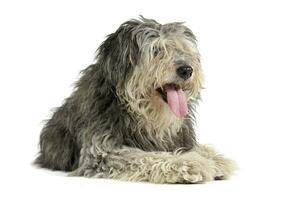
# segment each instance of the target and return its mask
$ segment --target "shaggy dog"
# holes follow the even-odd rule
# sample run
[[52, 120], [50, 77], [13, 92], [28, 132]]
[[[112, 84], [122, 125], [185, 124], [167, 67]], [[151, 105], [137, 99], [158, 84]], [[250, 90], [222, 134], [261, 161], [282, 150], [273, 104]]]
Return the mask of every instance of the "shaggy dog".
[[45, 125], [41, 132], [40, 141], [40, 153], [35, 162], [43, 167], [55, 170], [71, 171], [71, 175], [79, 176], [108, 178], [132, 181], [146, 181], [156, 183], [195, 183], [228, 178], [234, 170], [234, 163], [217, 153], [213, 148], [196, 143], [194, 128], [194, 110], [199, 97], [203, 79], [195, 37], [191, 30], [181, 23], [170, 23], [162, 25], [154, 20], [142, 18], [138, 20], [131, 20], [124, 23], [102, 43], [97, 52], [96, 63], [91, 65], [83, 71], [74, 91], [70, 97], [66, 99], [62, 106], [58, 107], [49, 121]]

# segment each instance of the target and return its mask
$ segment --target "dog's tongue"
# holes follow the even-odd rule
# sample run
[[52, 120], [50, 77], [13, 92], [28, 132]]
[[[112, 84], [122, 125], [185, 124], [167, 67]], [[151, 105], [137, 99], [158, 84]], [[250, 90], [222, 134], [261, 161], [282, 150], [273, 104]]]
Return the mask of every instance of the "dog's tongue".
[[171, 85], [167, 85], [164, 87], [167, 94], [167, 101], [170, 108], [173, 113], [178, 117], [184, 117], [188, 114], [188, 110], [186, 97], [185, 94], [181, 88], [179, 89], [178, 89]]

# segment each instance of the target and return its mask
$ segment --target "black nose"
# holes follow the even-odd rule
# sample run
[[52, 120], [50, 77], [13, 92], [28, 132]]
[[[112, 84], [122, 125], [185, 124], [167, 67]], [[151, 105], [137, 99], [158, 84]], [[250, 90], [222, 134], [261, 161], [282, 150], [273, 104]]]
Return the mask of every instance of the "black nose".
[[184, 65], [186, 66], [182, 66], [178, 68], [177, 67], [177, 72], [178, 76], [185, 80], [186, 80], [191, 77], [193, 71], [192, 67], [188, 66]]

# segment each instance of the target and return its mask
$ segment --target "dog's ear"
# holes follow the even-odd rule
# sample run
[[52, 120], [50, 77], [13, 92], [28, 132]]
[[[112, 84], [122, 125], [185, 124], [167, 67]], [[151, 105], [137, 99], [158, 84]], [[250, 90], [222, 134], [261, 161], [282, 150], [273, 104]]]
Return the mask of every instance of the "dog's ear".
[[135, 35], [133, 32], [138, 25], [139, 25], [139, 21], [132, 20], [124, 23], [119, 27], [115, 33], [110, 34], [107, 38], [101, 45], [98, 49], [96, 58], [98, 63], [101, 65], [105, 74], [106, 78], [110, 80], [114, 85], [119, 84], [126, 80], [130, 75], [132, 73], [133, 69], [137, 64], [139, 60], [140, 54], [138, 45], [136, 39]]

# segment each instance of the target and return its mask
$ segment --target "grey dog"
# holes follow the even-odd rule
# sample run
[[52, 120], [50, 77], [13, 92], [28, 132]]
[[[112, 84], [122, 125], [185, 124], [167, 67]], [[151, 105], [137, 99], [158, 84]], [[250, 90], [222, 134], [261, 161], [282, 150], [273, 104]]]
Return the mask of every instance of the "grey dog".
[[197, 144], [193, 127], [195, 122], [194, 111], [200, 96], [203, 79], [199, 54], [196, 43], [196, 39], [192, 31], [181, 23], [177, 22], [162, 25], [154, 20], [141, 17], [124, 23], [101, 44], [97, 51], [96, 62], [84, 70], [71, 96], [65, 100], [62, 106], [58, 107], [42, 129], [40, 139], [40, 151], [35, 163], [42, 167], [57, 170], [69, 171], [71, 175], [91, 177], [107, 178], [131, 181], [144, 181], [156, 183], [199, 183], [219, 179], [225, 179], [232, 175], [235, 168], [234, 162], [217, 153], [211, 146]]

